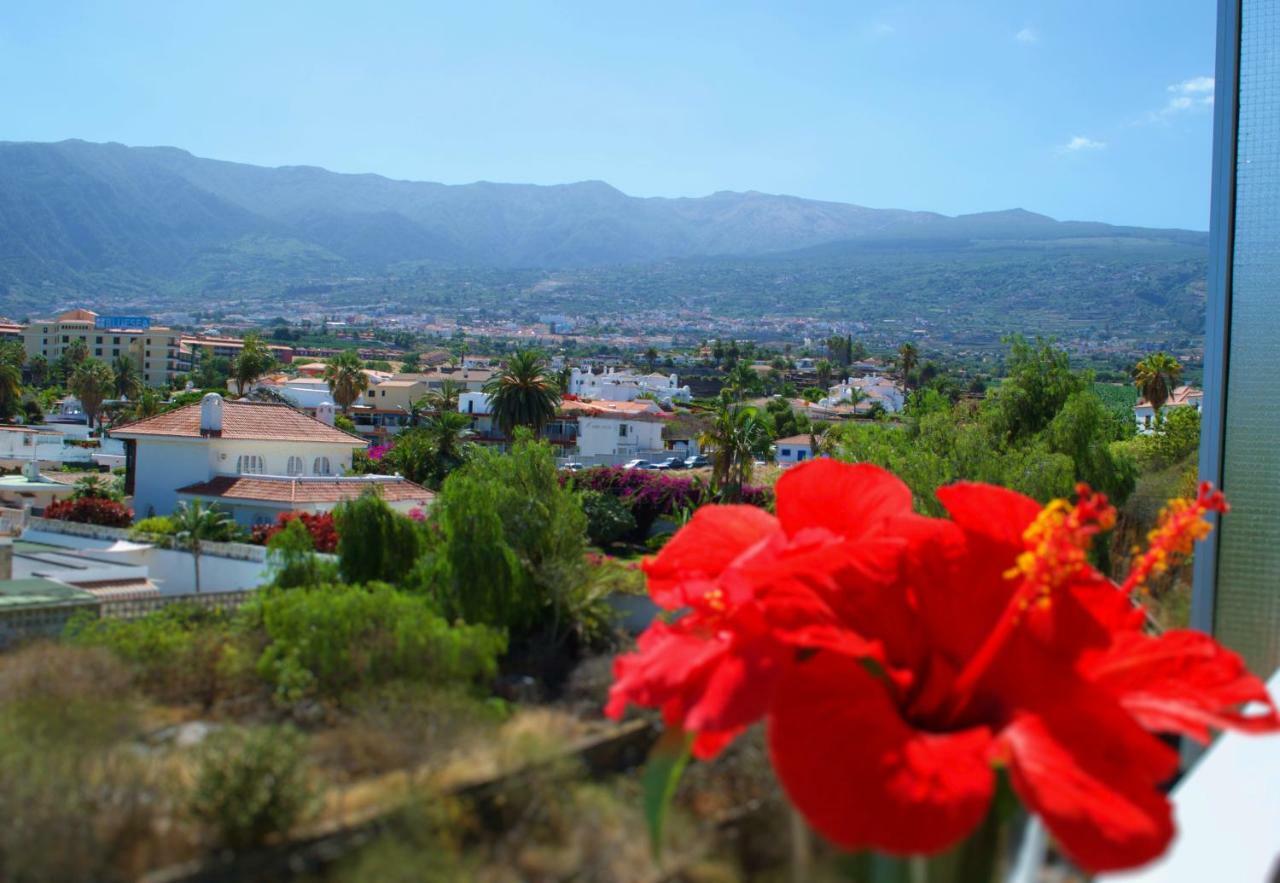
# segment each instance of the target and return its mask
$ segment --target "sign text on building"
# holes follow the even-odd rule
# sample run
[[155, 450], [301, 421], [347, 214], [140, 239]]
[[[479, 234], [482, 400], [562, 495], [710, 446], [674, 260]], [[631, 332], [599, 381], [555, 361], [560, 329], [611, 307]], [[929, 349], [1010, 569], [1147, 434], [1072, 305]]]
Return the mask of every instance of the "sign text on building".
[[95, 320], [95, 329], [100, 330], [149, 330], [152, 321], [147, 317], [125, 316], [98, 316]]

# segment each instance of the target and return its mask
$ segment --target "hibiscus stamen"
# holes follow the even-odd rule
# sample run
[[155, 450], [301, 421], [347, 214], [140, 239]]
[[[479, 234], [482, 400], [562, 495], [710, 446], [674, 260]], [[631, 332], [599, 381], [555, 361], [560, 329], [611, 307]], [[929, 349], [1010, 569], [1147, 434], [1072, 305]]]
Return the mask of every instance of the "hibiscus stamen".
[[1148, 533], [1148, 549], [1144, 552], [1135, 552], [1133, 564], [1121, 589], [1127, 594], [1145, 593], [1150, 579], [1161, 574], [1190, 555], [1196, 542], [1206, 537], [1213, 528], [1207, 517], [1210, 512], [1224, 513], [1230, 510], [1222, 493], [1215, 490], [1210, 482], [1201, 482], [1195, 500], [1182, 498], [1170, 500], [1160, 514], [1156, 528]]
[[1052, 607], [1054, 592], [1089, 568], [1087, 554], [1096, 535], [1115, 526], [1115, 511], [1104, 494], [1094, 492], [1086, 484], [1077, 485], [1077, 501], [1074, 505], [1063, 499], [1052, 500], [1023, 532], [1024, 550], [1004, 575], [1007, 580], [1022, 580], [1011, 596], [1001, 617], [978, 650], [954, 681], [952, 712], [953, 717], [965, 708], [982, 677], [994, 662], [1002, 648], [1030, 610], [1046, 611]]
[[1018, 609], [1023, 612], [1033, 605], [1043, 610], [1051, 606], [1054, 590], [1072, 579], [1088, 566], [1088, 552], [1096, 535], [1115, 526], [1115, 511], [1104, 494], [1095, 493], [1086, 485], [1080, 483], [1077, 487], [1078, 500], [1074, 506], [1064, 499], [1055, 499], [1044, 508], [1022, 534], [1027, 549], [1017, 557], [1014, 567], [1005, 572], [1006, 578], [1024, 580], [1016, 600]]

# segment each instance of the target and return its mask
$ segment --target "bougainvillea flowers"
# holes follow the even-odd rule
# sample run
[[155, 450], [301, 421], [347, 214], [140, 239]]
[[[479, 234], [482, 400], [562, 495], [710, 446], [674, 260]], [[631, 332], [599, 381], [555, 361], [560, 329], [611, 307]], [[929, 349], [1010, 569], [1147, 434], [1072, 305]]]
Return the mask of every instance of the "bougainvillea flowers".
[[1262, 685], [1237, 656], [1203, 635], [1180, 630], [1151, 637], [1129, 592], [1204, 535], [1204, 514], [1225, 509], [1221, 497], [1204, 488], [1195, 503], [1173, 504], [1152, 536], [1153, 551], [1136, 559], [1138, 576], [1120, 588], [1090, 566], [1087, 552], [1095, 536], [1113, 525], [1114, 512], [1104, 497], [1081, 487], [1074, 504], [1057, 500], [1045, 508], [1021, 495], [987, 485], [959, 484], [938, 491], [949, 520], [914, 516], [907, 487], [883, 470], [820, 460], [791, 469], [777, 484], [777, 518], [752, 507], [704, 507], [646, 568], [653, 600], [673, 614], [644, 633], [636, 653], [618, 658], [608, 712], [619, 717], [629, 702], [661, 709], [668, 724], [696, 733], [695, 754], [710, 756], [747, 725], [765, 719], [773, 764], [789, 796], [814, 827], [839, 845], [907, 854], [939, 852], [970, 834], [987, 814], [1001, 769], [1027, 807], [1041, 817], [1067, 853], [1092, 872], [1138, 865], [1161, 853], [1173, 835], [1171, 809], [1159, 786], [1177, 770], [1177, 756], [1155, 733], [1181, 733], [1204, 740], [1213, 727], [1273, 732], [1280, 720]]

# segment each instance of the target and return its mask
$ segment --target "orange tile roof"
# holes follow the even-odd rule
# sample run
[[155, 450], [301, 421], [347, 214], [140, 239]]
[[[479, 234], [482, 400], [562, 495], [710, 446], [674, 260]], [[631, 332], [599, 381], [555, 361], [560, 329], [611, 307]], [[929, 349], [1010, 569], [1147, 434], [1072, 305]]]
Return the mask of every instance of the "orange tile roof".
[[387, 502], [417, 501], [428, 502], [435, 496], [432, 492], [403, 478], [390, 478], [383, 476], [366, 476], [335, 478], [301, 478], [254, 476], [216, 476], [210, 480], [179, 488], [176, 493], [227, 499], [276, 502], [289, 504], [334, 503], [357, 498], [371, 487]]
[[348, 444], [352, 447], [364, 446], [364, 440], [324, 423], [285, 404], [227, 400], [223, 402], [222, 429], [219, 433], [203, 433], [200, 428], [201, 404], [196, 403], [119, 427], [109, 431], [112, 437], [177, 437], [192, 438], [213, 437], [244, 440], [314, 442], [319, 443]]
[[[1203, 394], [1201, 389], [1188, 385], [1177, 386], [1173, 391], [1169, 399], [1165, 404], [1166, 407], [1173, 407], [1189, 405], [1195, 399], [1202, 398]], [[1144, 397], [1140, 397], [1135, 407], [1151, 407], [1150, 402]]]
[[627, 419], [648, 419], [661, 420], [671, 416], [657, 408], [652, 401], [619, 402], [598, 400], [590, 401], [562, 400], [559, 411], [565, 416], [612, 417]]
[[775, 444], [782, 445], [782, 444], [799, 445], [810, 445], [812, 441], [812, 435], [795, 435], [787, 437], [781, 438], [775, 440]]

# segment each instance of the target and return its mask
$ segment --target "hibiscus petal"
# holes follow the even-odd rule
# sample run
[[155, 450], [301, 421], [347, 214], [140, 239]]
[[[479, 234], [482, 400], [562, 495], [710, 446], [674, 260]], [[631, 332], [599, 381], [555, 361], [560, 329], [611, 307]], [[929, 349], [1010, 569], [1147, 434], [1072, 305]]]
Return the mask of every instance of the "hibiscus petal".
[[882, 468], [868, 464], [848, 464], [825, 458], [819, 458], [789, 469], [776, 483], [776, 509], [779, 520], [789, 537], [809, 528], [820, 528], [850, 539], [856, 539], [871, 535], [882, 527], [886, 520], [912, 512], [912, 495], [910, 489], [899, 479]]
[[776, 772], [794, 804], [818, 831], [840, 846], [851, 849], [870, 847], [902, 855], [940, 851], [973, 831], [984, 816], [993, 794], [994, 774], [985, 756], [992, 740], [986, 727], [945, 734], [930, 734], [915, 730], [902, 719], [884, 684], [856, 661], [832, 654], [823, 653], [790, 668], [780, 684], [768, 721], [770, 750]]
[[745, 505], [708, 505], [698, 509], [688, 524], [678, 531], [656, 557], [644, 562], [651, 596], [656, 603], [667, 609], [675, 609], [686, 605], [690, 599], [688, 589], [693, 588], [695, 594], [701, 594], [711, 587], [707, 581], [713, 580], [736, 559], [765, 539], [780, 532], [778, 520], [758, 507]]
[[966, 482], [959, 482], [939, 489], [936, 495], [953, 520], [967, 532], [984, 537], [991, 543], [1013, 550], [1013, 554], [1022, 549], [1022, 534], [1043, 508], [1040, 503], [1019, 493], [989, 484]]
[[[1258, 732], [1280, 730], [1280, 717], [1262, 681], [1248, 671], [1241, 657], [1202, 633], [1185, 630], [1172, 630], [1155, 639], [1138, 633], [1121, 633], [1109, 649], [1087, 660], [1081, 670], [1097, 685], [1110, 692], [1147, 730], [1182, 733], [1207, 743], [1210, 737], [1210, 727]], [[1260, 703], [1256, 712], [1246, 713], [1241, 707], [1248, 703]]]
[[1021, 713], [1000, 734], [1001, 745], [1008, 749], [1011, 780], [1015, 790], [1031, 810], [1040, 816], [1066, 853], [1083, 868], [1095, 872], [1135, 867], [1163, 853], [1174, 833], [1170, 803], [1156, 786], [1176, 770], [1177, 753], [1140, 728], [1102, 696], [1091, 699], [1079, 695], [1038, 713]]
[[719, 751], [738, 732], [765, 716], [783, 667], [794, 651], [776, 642], [760, 628], [763, 623], [747, 623], [741, 634], [726, 628], [709, 635], [692, 614], [671, 625], [656, 621], [639, 639], [638, 652], [617, 657], [614, 663], [614, 681], [604, 713], [619, 720], [629, 704], [661, 709], [667, 723], [708, 737], [694, 744], [700, 758]]

